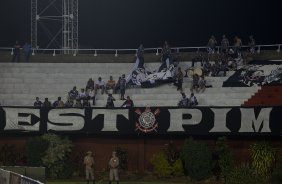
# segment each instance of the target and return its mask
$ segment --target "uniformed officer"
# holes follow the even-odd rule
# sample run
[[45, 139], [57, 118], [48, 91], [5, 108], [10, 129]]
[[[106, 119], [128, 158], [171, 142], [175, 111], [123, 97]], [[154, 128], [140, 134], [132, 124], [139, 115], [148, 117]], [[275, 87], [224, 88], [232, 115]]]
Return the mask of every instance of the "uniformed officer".
[[119, 184], [118, 168], [119, 166], [119, 159], [116, 155], [116, 154], [115, 150], [113, 153], [112, 151], [112, 156], [109, 162], [110, 171], [109, 176], [110, 177], [109, 184], [111, 184], [114, 179], [117, 183], [118, 184]]
[[90, 179], [94, 182], [92, 183], [95, 184], [94, 173], [93, 169], [94, 165], [94, 158], [92, 156], [92, 152], [90, 151], [88, 151], [86, 156], [84, 158], [85, 169], [86, 175], [87, 184], [89, 184], [90, 177], [92, 178]]

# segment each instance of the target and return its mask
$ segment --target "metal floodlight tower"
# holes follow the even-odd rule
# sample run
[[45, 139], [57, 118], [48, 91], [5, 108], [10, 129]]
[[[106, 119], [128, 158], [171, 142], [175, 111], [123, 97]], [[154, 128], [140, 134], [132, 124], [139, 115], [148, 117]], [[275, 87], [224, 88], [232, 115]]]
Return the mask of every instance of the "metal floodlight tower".
[[[45, 48], [49, 48], [51, 45], [55, 45], [56, 49], [63, 49], [63, 53], [66, 54], [72, 53], [76, 54], [78, 47], [78, 0], [31, 0], [31, 44], [33, 48], [38, 48], [38, 42], [39, 38], [38, 29], [38, 25], [40, 25], [45, 35], [43, 35], [49, 39], [49, 42]], [[61, 26], [54, 34], [49, 28], [55, 29], [50, 24], [50, 20], [51, 21], [61, 22]], [[51, 9], [52, 7], [54, 11], [47, 11]], [[49, 26], [47, 22], [47, 21], [49, 21]], [[45, 15], [49, 13], [50, 15]]]

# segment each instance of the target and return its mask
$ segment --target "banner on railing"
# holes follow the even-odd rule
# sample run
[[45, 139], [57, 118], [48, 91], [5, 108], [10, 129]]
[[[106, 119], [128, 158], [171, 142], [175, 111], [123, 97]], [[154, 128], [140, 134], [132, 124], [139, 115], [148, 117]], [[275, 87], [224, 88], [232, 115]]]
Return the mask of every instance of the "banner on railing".
[[168, 134], [179, 135], [215, 135], [219, 134], [230, 135], [281, 135], [282, 121], [282, 106], [280, 107], [205, 107], [186, 108], [164, 107], [144, 107], [128, 109], [114, 108], [116, 109], [94, 108], [86, 108], [82, 109], [76, 108], [65, 108], [57, 109], [25, 107], [0, 107], [0, 134], [13, 133], [44, 133], [48, 132], [69, 133], [76, 133], [98, 135], [110, 133], [120, 135], [164, 135]]

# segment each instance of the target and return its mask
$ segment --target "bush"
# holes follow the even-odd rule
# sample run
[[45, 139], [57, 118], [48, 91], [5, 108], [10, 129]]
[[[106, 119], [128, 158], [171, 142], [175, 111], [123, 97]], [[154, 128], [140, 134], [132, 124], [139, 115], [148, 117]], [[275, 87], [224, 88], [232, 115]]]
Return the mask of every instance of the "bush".
[[161, 152], [154, 155], [153, 156], [150, 161], [154, 168], [154, 170], [158, 176], [159, 177], [167, 177], [171, 176], [172, 172], [172, 168], [169, 163], [167, 159], [167, 157], [164, 152]]
[[43, 164], [42, 158], [44, 157], [45, 153], [48, 148], [49, 144], [47, 140], [45, 140], [41, 137], [39, 136], [35, 136], [37, 137], [32, 137], [28, 138], [26, 144], [26, 148], [27, 164], [30, 166], [36, 166], [34, 167], [42, 166]]
[[177, 159], [173, 164], [171, 167], [172, 175], [177, 176], [182, 176], [184, 172], [183, 169], [183, 164], [181, 160], [179, 159]]
[[272, 177], [273, 180], [278, 183], [282, 183], [282, 157], [277, 163], [273, 170]]
[[255, 184], [260, 183], [259, 178], [254, 175], [254, 171], [248, 166], [243, 165], [241, 166], [235, 167], [231, 172], [226, 179], [226, 183], [229, 184]]
[[128, 154], [127, 150], [124, 149], [120, 147], [116, 147], [115, 149], [116, 153], [116, 155], [119, 159], [119, 168], [123, 170], [126, 170], [127, 168], [128, 158]]
[[73, 145], [72, 144], [67, 138], [62, 138], [54, 134], [46, 134], [42, 136], [42, 139], [47, 141], [49, 144], [48, 148], [45, 152], [45, 154], [43, 158], [42, 159], [44, 166], [46, 166], [47, 170], [47, 172], [51, 178], [59, 178], [64, 170], [65, 169], [69, 167], [71, 167], [67, 165], [71, 163], [69, 162], [68, 162], [70, 154], [72, 150]]
[[190, 138], [190, 139], [185, 141], [183, 148], [182, 154], [182, 158], [184, 162], [184, 166], [186, 170], [188, 175], [194, 180], [202, 180], [207, 178], [211, 175], [212, 163], [212, 154], [210, 150], [205, 144], [196, 142]]
[[251, 145], [251, 153], [252, 163], [252, 167], [256, 173], [257, 174], [262, 177], [264, 178], [268, 178], [270, 176], [271, 170], [273, 166], [275, 158], [275, 151], [273, 147], [267, 142], [264, 141], [262, 142], [255, 143]]
[[221, 175], [224, 179], [226, 182], [226, 179], [233, 169], [234, 167], [234, 160], [230, 150], [227, 144], [226, 138], [224, 137], [219, 137], [216, 143], [215, 152], [218, 157], [218, 164], [220, 169], [220, 173]]

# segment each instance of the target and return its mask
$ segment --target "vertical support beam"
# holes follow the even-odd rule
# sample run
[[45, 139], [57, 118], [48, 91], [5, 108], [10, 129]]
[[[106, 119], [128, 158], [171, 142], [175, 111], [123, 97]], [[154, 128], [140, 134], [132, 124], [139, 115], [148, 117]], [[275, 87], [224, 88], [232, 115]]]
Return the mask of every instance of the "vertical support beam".
[[39, 18], [38, 13], [37, 6], [38, 8], [37, 0], [31, 0], [31, 44], [32, 48], [37, 48], [38, 44], [37, 43], [37, 22]]

